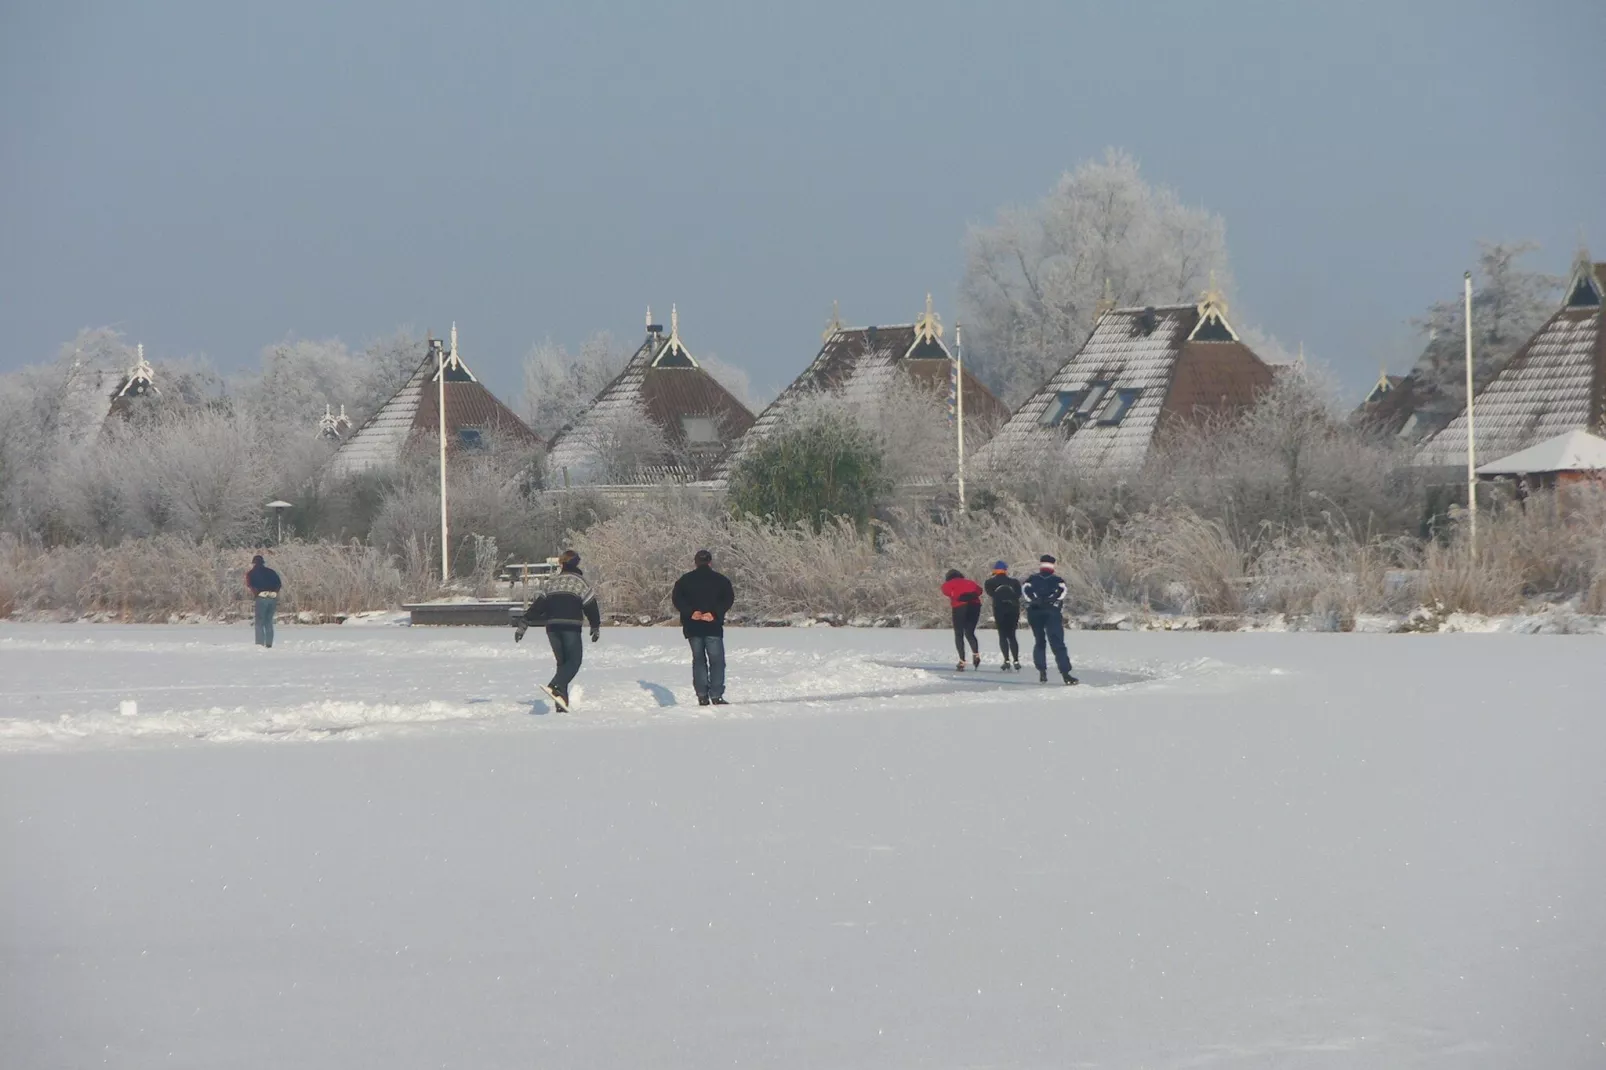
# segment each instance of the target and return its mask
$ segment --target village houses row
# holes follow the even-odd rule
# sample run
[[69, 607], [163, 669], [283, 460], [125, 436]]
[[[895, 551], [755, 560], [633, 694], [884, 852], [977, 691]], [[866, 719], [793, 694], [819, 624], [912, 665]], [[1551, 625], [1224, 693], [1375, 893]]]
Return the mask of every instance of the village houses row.
[[[849, 328], [833, 317], [817, 354], [801, 375], [756, 416], [700, 364], [681, 335], [678, 312], [672, 312], [668, 331], [649, 317], [644, 338], [621, 372], [568, 424], [546, 442], [480, 383], [453, 347], [425, 354], [404, 386], [360, 426], [327, 411], [320, 430], [340, 443], [327, 474], [338, 479], [394, 463], [418, 436], [433, 440], [439, 434], [439, 380], [443, 372], [448, 445], [456, 450], [545, 447], [547, 486], [638, 487], [673, 482], [721, 488], [740, 459], [783, 426], [796, 407], [823, 391], [869, 406], [893, 388], [912, 385], [953, 401], [961, 374], [928, 294], [924, 312], [912, 323]], [[1085, 474], [1127, 473], [1142, 466], [1158, 437], [1172, 428], [1245, 409], [1273, 384], [1279, 369], [1254, 353], [1229, 322], [1222, 295], [1211, 291], [1192, 304], [1103, 308], [1093, 331], [1074, 355], [1012, 414], [967, 368], [961, 373], [966, 422], [996, 432], [975, 447], [968, 463], [978, 475], [1055, 462]], [[1599, 439], [1606, 407], [1606, 267], [1581, 252], [1572, 269], [1562, 305], [1474, 399], [1477, 458], [1481, 474], [1554, 477], [1589, 465], [1606, 469], [1606, 443]], [[1431, 425], [1413, 405], [1411, 378], [1384, 375], [1355, 416], [1413, 442], [1416, 467], [1447, 471], [1466, 462], [1467, 414]], [[155, 387], [142, 351], [138, 363], [111, 390], [106, 419], [122, 417]]]

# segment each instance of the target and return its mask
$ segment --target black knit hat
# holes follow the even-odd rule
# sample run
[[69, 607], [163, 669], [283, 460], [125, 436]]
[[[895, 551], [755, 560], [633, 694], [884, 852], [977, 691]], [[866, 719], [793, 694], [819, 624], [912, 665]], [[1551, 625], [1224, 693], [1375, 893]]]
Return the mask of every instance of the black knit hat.
[[1056, 558], [1050, 554], [1044, 554], [1040, 556], [1040, 563], [1047, 564], [1056, 564]]
[[265, 564], [265, 558], [259, 554], [253, 557], [252, 562], [253, 565], [258, 565]]

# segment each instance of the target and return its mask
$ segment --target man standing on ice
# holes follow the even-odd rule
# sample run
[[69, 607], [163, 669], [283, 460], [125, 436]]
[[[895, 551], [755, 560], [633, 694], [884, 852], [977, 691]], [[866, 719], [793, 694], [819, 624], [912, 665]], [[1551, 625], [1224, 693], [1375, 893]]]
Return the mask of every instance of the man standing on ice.
[[728, 578], [711, 568], [711, 551], [702, 548], [694, 554], [694, 569], [682, 575], [672, 588], [672, 603], [681, 616], [684, 636], [690, 644], [693, 662], [693, 682], [699, 705], [725, 705], [725, 656], [723, 644], [723, 621], [734, 601], [733, 588]]
[[1023, 582], [1022, 589], [1027, 608], [1027, 620], [1034, 637], [1033, 659], [1041, 682], [1047, 682], [1045, 643], [1052, 646], [1058, 668], [1065, 684], [1073, 685], [1079, 682], [1071, 673], [1072, 666], [1065, 645], [1061, 609], [1067, 590], [1065, 581], [1055, 573], [1056, 560], [1050, 553], [1040, 556], [1040, 571]]
[[252, 558], [252, 567], [245, 576], [245, 585], [253, 597], [254, 609], [255, 643], [266, 648], [272, 648], [274, 637], [274, 623], [282, 584], [278, 573], [266, 565], [264, 557], [259, 554]]
[[992, 575], [984, 582], [984, 592], [991, 598], [1003, 661], [1001, 669], [1020, 671], [1019, 648], [1016, 633], [1018, 628], [1022, 596], [1022, 583], [1008, 575], [1008, 565], [1001, 560], [994, 563]]
[[591, 642], [600, 640], [600, 610], [593, 587], [584, 577], [580, 567], [580, 554], [568, 548], [559, 557], [560, 572], [541, 581], [539, 588], [515, 630], [515, 642], [522, 640], [528, 624], [543, 623], [556, 661], [556, 671], [550, 683], [542, 688], [560, 712], [569, 710], [569, 686], [581, 667], [583, 652], [580, 627], [589, 622]]
[[981, 662], [978, 642], [975, 632], [980, 617], [982, 588], [973, 581], [966, 578], [957, 569], [950, 569], [940, 590], [950, 601], [955, 642], [958, 655], [957, 671], [964, 671], [967, 639], [972, 655], [974, 665], [978, 670]]

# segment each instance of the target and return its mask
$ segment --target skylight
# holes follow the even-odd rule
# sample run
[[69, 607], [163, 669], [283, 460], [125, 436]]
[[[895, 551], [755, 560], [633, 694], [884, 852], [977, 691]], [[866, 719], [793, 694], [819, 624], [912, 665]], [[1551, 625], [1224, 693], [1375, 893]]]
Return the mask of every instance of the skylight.
[[[481, 430], [473, 428], [460, 428], [457, 433], [459, 441], [463, 448], [476, 451], [486, 449], [488, 445]], [[448, 381], [450, 381], [450, 370], [448, 370]]]
[[1083, 396], [1083, 391], [1061, 391], [1051, 398], [1043, 413], [1040, 423], [1045, 427], [1057, 427], [1064, 421], [1067, 415], [1078, 410]]
[[1098, 424], [1102, 426], [1115, 426], [1120, 424], [1143, 391], [1137, 388], [1118, 389], [1105, 405], [1098, 418]]

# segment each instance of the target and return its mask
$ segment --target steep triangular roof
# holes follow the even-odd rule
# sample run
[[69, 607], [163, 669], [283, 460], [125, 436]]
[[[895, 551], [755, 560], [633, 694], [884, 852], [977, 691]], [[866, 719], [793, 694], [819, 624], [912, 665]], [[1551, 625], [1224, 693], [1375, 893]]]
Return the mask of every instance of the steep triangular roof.
[[[436, 436], [440, 426], [438, 384], [443, 360], [430, 348], [405, 384], [344, 441], [328, 464], [326, 475], [339, 478], [397, 462], [415, 435]], [[520, 419], [477, 380], [453, 345], [445, 350], [444, 368], [447, 430], [455, 448], [478, 448], [486, 437], [530, 448], [540, 444], [540, 440]]]
[[106, 419], [110, 421], [114, 417], [126, 420], [132, 415], [134, 406], [142, 399], [161, 394], [156, 387], [154, 370], [143, 354], [143, 344], [138, 344], [136, 361], [121, 378], [111, 393]]
[[[956, 364], [942, 337], [943, 331], [928, 294], [925, 313], [912, 324], [850, 328], [841, 326], [834, 312], [821, 347], [811, 364], [760, 414], [751, 431], [724, 461], [718, 478], [725, 479], [734, 463], [775, 432], [801, 401], [818, 392], [831, 392], [851, 402], [871, 402], [898, 381], [894, 376], [903, 375], [935, 391], [949, 391]], [[966, 417], [1000, 420], [1008, 416], [1008, 409], [967, 368], [963, 374]]]
[[1274, 370], [1242, 343], [1228, 321], [1226, 303], [1212, 290], [1197, 304], [1119, 308], [1105, 312], [1080, 350], [1012, 415], [1005, 427], [974, 457], [977, 469], [1010, 470], [1037, 459], [1056, 458], [1075, 470], [1090, 472], [1131, 470], [1143, 465], [1156, 434], [1172, 424], [1248, 407], [1273, 383]]
[[1606, 440], [1584, 430], [1573, 430], [1479, 467], [1476, 474], [1488, 476], [1539, 474], [1574, 471], [1593, 471], [1606, 469]]
[[[1606, 307], [1599, 298], [1606, 286], [1606, 264], [1591, 264], [1586, 252], [1580, 254], [1565, 292], [1566, 301], [1515, 354], [1499, 375], [1474, 396], [1472, 408], [1477, 462], [1501, 458], [1572, 430], [1600, 428], [1606, 379]], [[1465, 407], [1448, 425], [1424, 442], [1412, 463], [1422, 467], [1462, 466], [1466, 463], [1467, 415]]]
[[648, 312], [648, 334], [617, 377], [568, 425], [551, 438], [547, 462], [548, 473], [582, 483], [609, 479], [601, 470], [599, 454], [628, 424], [645, 421], [656, 427], [666, 449], [628, 476], [628, 483], [654, 483], [705, 478], [732, 442], [738, 440], [753, 425], [754, 415], [697, 362], [679, 335], [678, 310], [672, 306], [671, 329], [667, 337]]

